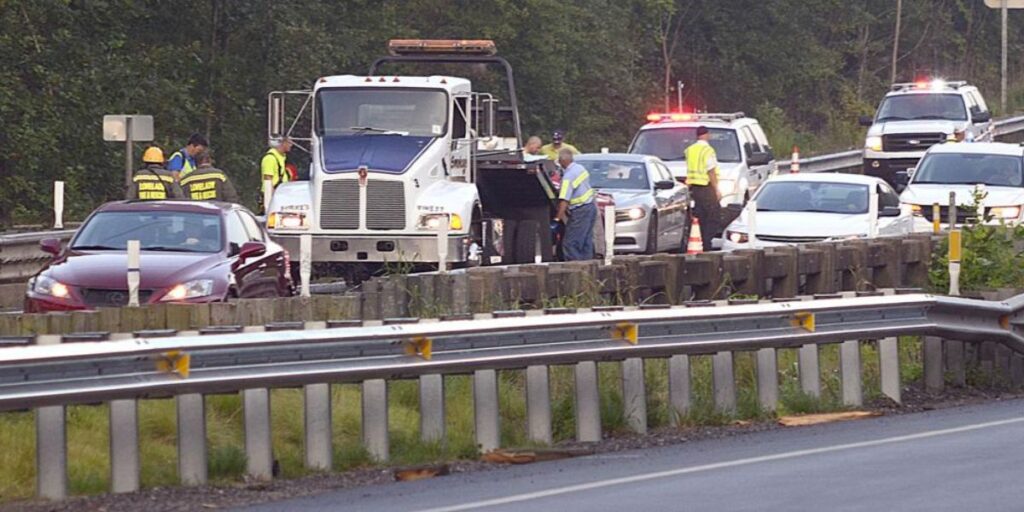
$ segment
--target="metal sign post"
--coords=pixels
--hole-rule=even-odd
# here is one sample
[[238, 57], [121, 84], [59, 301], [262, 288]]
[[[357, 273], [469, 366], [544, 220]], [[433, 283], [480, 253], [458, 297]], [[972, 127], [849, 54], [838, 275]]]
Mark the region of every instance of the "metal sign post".
[[127, 280], [129, 297], [128, 300], [128, 306], [133, 307], [140, 307], [139, 288], [141, 279], [140, 272], [140, 240], [129, 240], [127, 243]]
[[1024, 9], [1024, 0], [985, 0], [985, 5], [991, 8], [1000, 9], [1001, 13], [1001, 95], [1000, 99], [1001, 111], [1005, 116], [1007, 112], [1007, 50], [1008, 28], [1008, 9]]
[[437, 239], [438, 271], [442, 273], [447, 272], [448, 246], [448, 241], [449, 223], [451, 222], [451, 218], [448, 214], [440, 216], [440, 222], [438, 226]]
[[751, 249], [755, 249], [757, 244], [756, 229], [757, 223], [756, 225], [757, 206], [756, 201], [750, 200], [747, 204], [747, 221], [748, 241], [747, 246]]
[[877, 187], [871, 186], [869, 194], [869, 223], [868, 238], [871, 239], [877, 238], [878, 234], [879, 208], [879, 199]]
[[105, 115], [103, 119], [103, 136], [105, 141], [126, 142], [125, 167], [125, 182], [126, 186], [130, 185], [133, 172], [133, 142], [148, 142], [153, 140], [153, 117], [149, 115]]
[[300, 295], [307, 298], [311, 296], [310, 284], [311, 276], [312, 250], [312, 235], [308, 233], [300, 235], [300, 272]]
[[[611, 265], [614, 254], [615, 228], [616, 227], [615, 208], [611, 205], [604, 206], [604, 232], [605, 236], [604, 261], [604, 265]], [[683, 240], [683, 245], [682, 249], [685, 253], [685, 246], [686, 240]]]
[[54, 229], [63, 229], [64, 192], [64, 187], [65, 183], [62, 181], [54, 181], [54, 202], [53, 206], [54, 210]]

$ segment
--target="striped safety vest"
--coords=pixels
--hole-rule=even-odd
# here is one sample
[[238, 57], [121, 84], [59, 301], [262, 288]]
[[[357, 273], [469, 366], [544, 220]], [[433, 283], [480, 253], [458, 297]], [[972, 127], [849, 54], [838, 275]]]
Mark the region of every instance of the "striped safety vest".
[[589, 172], [583, 167], [576, 163], [570, 165], [562, 179], [561, 187], [559, 193], [559, 199], [569, 201], [570, 208], [588, 203], [592, 201], [596, 192], [590, 185], [589, 178]]

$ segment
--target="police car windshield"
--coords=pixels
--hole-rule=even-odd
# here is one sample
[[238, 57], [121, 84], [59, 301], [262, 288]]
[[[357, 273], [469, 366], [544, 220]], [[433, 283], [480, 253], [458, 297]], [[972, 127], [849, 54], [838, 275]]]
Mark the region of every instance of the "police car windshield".
[[317, 94], [317, 133], [323, 136], [380, 135], [407, 135], [423, 137], [440, 137], [447, 131], [447, 96], [444, 91], [420, 89], [340, 88], [320, 90]]
[[598, 189], [627, 189], [646, 190], [650, 189], [646, 168], [644, 162], [606, 161], [592, 161], [580, 159], [579, 163], [589, 171], [591, 187]]
[[963, 99], [957, 94], [923, 94], [905, 94], [886, 97], [883, 101], [879, 109], [876, 121], [923, 120], [932, 120], [937, 119], [959, 121], [967, 121], [967, 113]]
[[[685, 150], [697, 140], [696, 133], [696, 126], [693, 127], [676, 127], [656, 128], [641, 130], [637, 135], [630, 149], [630, 153], [656, 156], [665, 161], [685, 161]], [[715, 150], [718, 162], [735, 163], [741, 162], [740, 148], [735, 131], [731, 129], [709, 128], [710, 138], [709, 142]]]
[[210, 253], [218, 252], [223, 248], [222, 240], [221, 217], [214, 214], [162, 211], [158, 212], [144, 211], [120, 211], [116, 212], [100, 212], [90, 218], [87, 223], [80, 228], [71, 248], [75, 250], [105, 250], [126, 251], [128, 240], [139, 240], [142, 251], [152, 251]]
[[991, 186], [1024, 187], [1024, 174], [1022, 174], [1022, 158], [1018, 156], [985, 154], [969, 154], [936, 153], [926, 155], [914, 174], [912, 183], [919, 184], [985, 184]]
[[816, 182], [772, 181], [765, 183], [755, 198], [758, 211], [814, 212], [818, 213], [859, 214], [867, 213], [869, 189], [866, 185], [842, 183]]

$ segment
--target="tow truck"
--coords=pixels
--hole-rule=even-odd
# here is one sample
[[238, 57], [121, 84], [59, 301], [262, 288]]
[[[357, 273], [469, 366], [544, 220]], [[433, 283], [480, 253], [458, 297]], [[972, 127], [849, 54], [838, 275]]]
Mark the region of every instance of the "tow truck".
[[[346, 280], [355, 284], [389, 264], [454, 267], [550, 261], [553, 255], [549, 224], [556, 195], [550, 176], [551, 161], [528, 162], [523, 158], [518, 108], [512, 68], [490, 40], [390, 40], [387, 55], [376, 60], [365, 75], [324, 76], [316, 80], [313, 90], [272, 92], [268, 96], [268, 135], [271, 141], [287, 136], [309, 154], [309, 180], [280, 184], [266, 208], [270, 237], [294, 254], [299, 254], [300, 235], [311, 234], [314, 276], [338, 267]], [[476, 92], [469, 78], [446, 75], [384, 75], [381, 69], [387, 65], [456, 67], [474, 73], [497, 67], [503, 70], [504, 92], [500, 80], [487, 80], [499, 84], [494, 92]], [[303, 105], [293, 117], [285, 110], [287, 101]], [[503, 94], [509, 105], [499, 107]]]

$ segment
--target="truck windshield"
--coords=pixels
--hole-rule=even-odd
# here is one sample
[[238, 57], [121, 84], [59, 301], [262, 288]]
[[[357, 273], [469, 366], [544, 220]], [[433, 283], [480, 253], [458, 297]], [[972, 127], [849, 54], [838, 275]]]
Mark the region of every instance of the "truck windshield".
[[[696, 126], [691, 127], [678, 127], [647, 129], [639, 132], [630, 149], [630, 153], [656, 156], [665, 161], [685, 161], [685, 150], [696, 141]], [[709, 128], [710, 138], [709, 142], [715, 150], [718, 161], [730, 163], [741, 162], [741, 155], [736, 133], [733, 129]]]
[[964, 121], [968, 119], [964, 101], [959, 94], [906, 94], [886, 97], [883, 101], [879, 109], [876, 121], [929, 120], [943, 120]]
[[985, 184], [991, 186], [1021, 187], [1024, 180], [1022, 173], [1022, 158], [1018, 156], [985, 154], [964, 154], [936, 153], [925, 156], [913, 177], [912, 183], [919, 184]]
[[868, 203], [869, 191], [867, 185], [827, 182], [768, 181], [755, 196], [758, 211], [810, 212], [844, 214], [862, 214], [868, 212]]
[[373, 134], [407, 135], [423, 137], [439, 137], [447, 132], [447, 96], [444, 91], [419, 89], [377, 88], [338, 88], [320, 90], [317, 95], [317, 133], [322, 136], [368, 135]]

